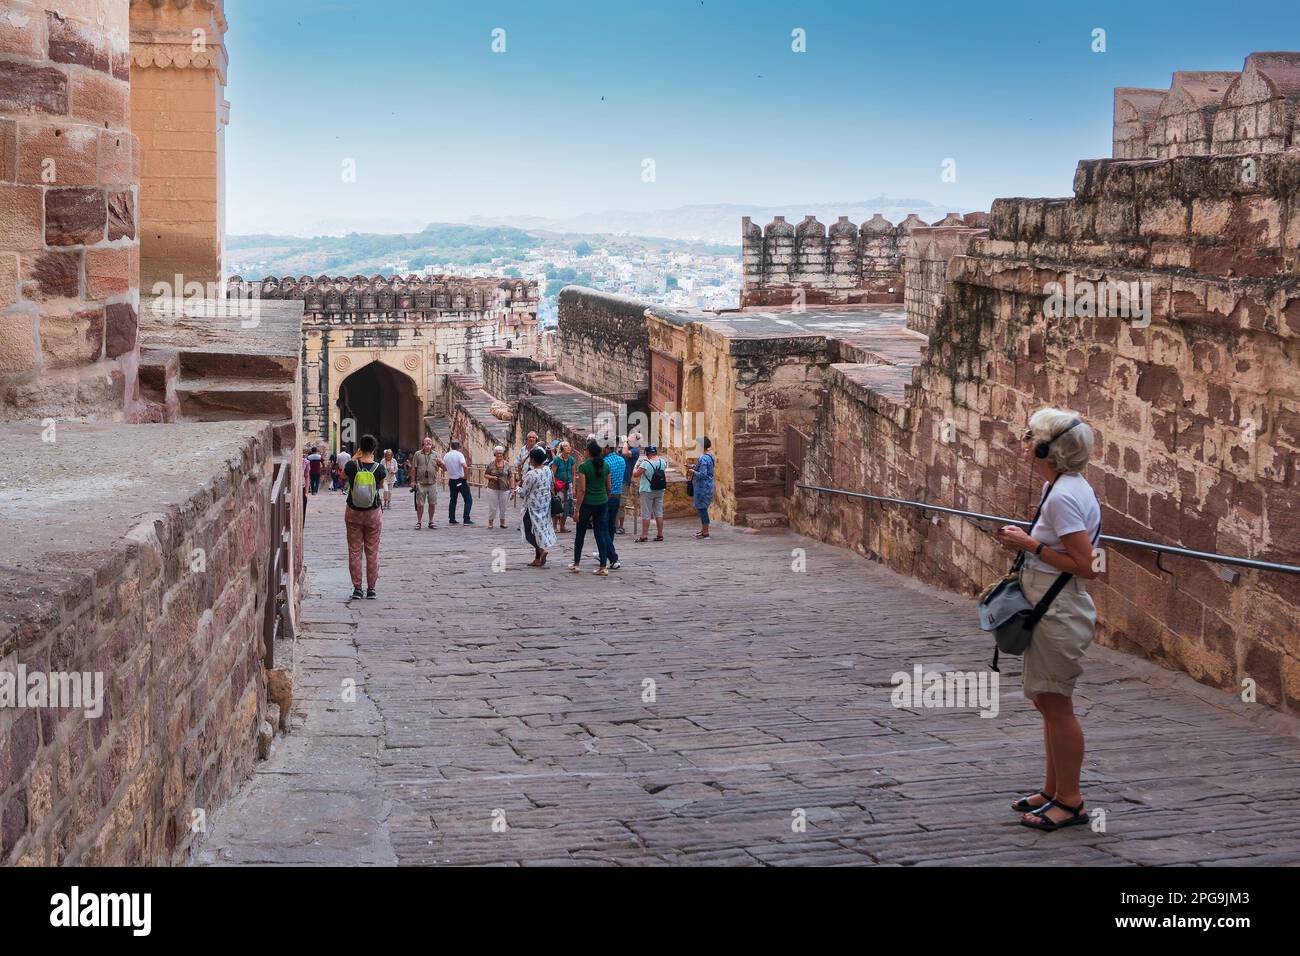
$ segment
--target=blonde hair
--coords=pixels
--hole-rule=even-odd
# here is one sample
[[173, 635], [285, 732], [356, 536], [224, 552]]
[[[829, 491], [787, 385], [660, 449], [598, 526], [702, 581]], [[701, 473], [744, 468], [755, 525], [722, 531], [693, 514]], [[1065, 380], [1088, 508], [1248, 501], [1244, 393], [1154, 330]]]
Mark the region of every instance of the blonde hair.
[[1036, 411], [1030, 418], [1029, 427], [1034, 442], [1050, 443], [1047, 459], [1052, 466], [1062, 473], [1071, 474], [1081, 472], [1090, 460], [1094, 445], [1095, 437], [1091, 428], [1077, 412], [1051, 407]]

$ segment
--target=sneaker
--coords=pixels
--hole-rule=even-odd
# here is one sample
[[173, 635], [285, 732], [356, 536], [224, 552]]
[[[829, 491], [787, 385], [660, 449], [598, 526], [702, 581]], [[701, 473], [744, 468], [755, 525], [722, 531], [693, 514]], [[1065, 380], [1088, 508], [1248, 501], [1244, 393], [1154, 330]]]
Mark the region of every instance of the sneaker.
[[579, 565], [575, 563], [569, 566], [569, 570], [573, 573], [579, 573], [580, 569]]
[[354, 587], [351, 595], [351, 599], [362, 599], [364, 596], [362, 589], [359, 587]]
[[466, 518], [461, 522], [465, 525], [472, 525], [476, 523], [473, 520]]
[[459, 525], [457, 524], [461, 523], [454, 519], [450, 519], [448, 523], [450, 525]]
[[365, 595], [366, 599], [375, 599], [377, 595], [375, 588], [368, 588]]
[[608, 566], [610, 570], [616, 570], [621, 568], [621, 561], [615, 560]]
[[607, 576], [609, 572], [605, 566], [600, 566], [592, 573], [599, 576]]
[[626, 534], [626, 532], [624, 528], [618, 528], [615, 533], [618, 535], [622, 535]]

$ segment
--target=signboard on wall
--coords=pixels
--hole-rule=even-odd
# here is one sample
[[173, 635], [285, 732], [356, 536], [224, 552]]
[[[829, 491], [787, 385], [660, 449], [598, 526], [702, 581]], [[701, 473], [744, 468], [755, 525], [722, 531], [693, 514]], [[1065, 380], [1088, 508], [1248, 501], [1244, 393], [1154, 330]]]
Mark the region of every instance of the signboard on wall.
[[680, 410], [681, 406], [682, 373], [683, 365], [682, 361], [667, 353], [650, 349], [650, 360], [649, 402], [651, 410], [659, 412]]

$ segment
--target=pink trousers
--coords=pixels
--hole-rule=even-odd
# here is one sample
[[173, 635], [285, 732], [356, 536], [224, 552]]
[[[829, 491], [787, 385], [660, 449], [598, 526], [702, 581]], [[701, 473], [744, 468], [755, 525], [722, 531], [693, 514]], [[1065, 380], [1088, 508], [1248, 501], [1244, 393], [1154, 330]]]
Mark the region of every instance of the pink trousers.
[[373, 588], [377, 585], [379, 570], [379, 550], [381, 530], [381, 509], [358, 510], [349, 507], [344, 509], [350, 577], [354, 587], [361, 588], [363, 579], [362, 566], [362, 555], [364, 550], [367, 586]]

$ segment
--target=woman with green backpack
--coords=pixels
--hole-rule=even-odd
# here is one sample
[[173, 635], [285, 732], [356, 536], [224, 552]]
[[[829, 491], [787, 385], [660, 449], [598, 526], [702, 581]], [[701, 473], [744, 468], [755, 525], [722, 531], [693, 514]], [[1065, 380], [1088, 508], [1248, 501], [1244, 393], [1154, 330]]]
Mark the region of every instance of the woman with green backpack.
[[348, 491], [346, 498], [345, 519], [350, 575], [353, 585], [352, 599], [362, 599], [363, 553], [367, 586], [364, 597], [375, 599], [378, 576], [382, 509], [381, 488], [386, 476], [385, 466], [374, 459], [377, 443], [375, 437], [367, 434], [362, 436], [358, 444], [357, 453], [345, 466]]

